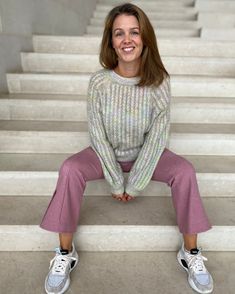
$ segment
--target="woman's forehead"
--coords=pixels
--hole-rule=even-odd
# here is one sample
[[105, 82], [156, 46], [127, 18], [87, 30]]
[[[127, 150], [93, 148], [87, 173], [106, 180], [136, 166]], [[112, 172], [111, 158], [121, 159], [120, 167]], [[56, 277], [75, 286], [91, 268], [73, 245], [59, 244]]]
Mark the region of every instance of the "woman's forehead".
[[136, 17], [132, 15], [127, 15], [124, 14], [117, 16], [114, 21], [113, 25], [113, 29], [117, 29], [118, 28], [122, 29], [127, 28], [139, 28], [139, 23]]

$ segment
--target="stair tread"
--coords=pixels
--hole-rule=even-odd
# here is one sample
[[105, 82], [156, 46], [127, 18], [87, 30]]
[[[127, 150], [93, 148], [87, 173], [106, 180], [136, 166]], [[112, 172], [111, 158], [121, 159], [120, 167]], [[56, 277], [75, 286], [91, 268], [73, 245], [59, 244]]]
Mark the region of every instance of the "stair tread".
[[[33, 94], [25, 93], [6, 93], [4, 94], [0, 94], [0, 100], [5, 100], [3, 99], [12, 100], [19, 100], [17, 101], [24, 100], [31, 100], [31, 104], [34, 100], [37, 101], [53, 101], [57, 100], [62, 101], [69, 101], [80, 100], [82, 101], [87, 100], [87, 96], [86, 95], [68, 94], [43, 94], [31, 93]], [[229, 98], [227, 98], [228, 100], [229, 102]]]
[[[71, 275], [70, 293], [77, 293], [88, 294], [100, 293], [105, 294], [120, 294], [120, 292], [127, 294], [139, 294], [172, 293], [176, 294], [189, 293], [193, 293], [188, 284], [184, 270], [180, 267], [176, 260], [176, 252], [88, 252], [80, 251], [79, 244], [76, 243], [80, 259], [80, 265], [75, 269]], [[50, 252], [9, 252], [0, 252], [1, 265], [4, 265], [4, 269], [1, 273], [1, 287], [5, 293], [32, 293], [25, 289], [34, 289], [34, 293], [44, 293], [44, 281], [48, 271], [49, 262], [54, 256], [53, 248], [59, 245], [56, 240], [49, 248]], [[234, 283], [233, 274], [235, 271], [235, 263], [230, 261], [235, 261], [235, 252], [202, 252], [208, 259], [206, 266], [211, 273], [215, 281], [218, 281], [214, 293], [216, 294], [225, 292], [231, 294], [234, 292]], [[17, 265], [20, 265], [20, 276]], [[87, 278], [92, 276], [92, 282]]]
[[[157, 5], [153, 2], [151, 3], [155, 6], [149, 5], [145, 3], [144, 4], [140, 6], [144, 10], [146, 14], [149, 14], [149, 12], [161, 12], [159, 11], [166, 13], [172, 12], [176, 11], [174, 12], [189, 13], [195, 13], [195, 15], [198, 11], [195, 7], [185, 6], [180, 6], [177, 4], [173, 6], [168, 6], [167, 3], [163, 2], [163, 4], [157, 4]], [[115, 6], [109, 5], [97, 4], [95, 12], [108, 12]]]
[[[155, 20], [151, 20], [151, 25], [152, 23], [153, 28], [177, 28], [175, 27], [182, 28], [180, 27], [189, 28], [197, 28], [195, 29], [201, 28], [200, 22], [199, 24], [197, 20], [179, 19], [169, 19], [162, 17], [160, 20], [160, 16], [159, 18]], [[89, 24], [93, 26], [96, 26], [94, 25], [100, 26], [104, 24], [104, 18], [99, 17], [95, 17], [91, 19], [90, 20]]]
[[[10, 153], [8, 154], [0, 153], [0, 172], [13, 171], [18, 171], [25, 172], [29, 171], [34, 172], [50, 171], [57, 172], [60, 166], [65, 159], [69, 157], [70, 154], [30, 154]], [[235, 173], [235, 156], [209, 156], [183, 155], [191, 162], [192, 162], [197, 172], [204, 173]]]
[[[182, 38], [178, 37], [172, 38], [162, 38], [159, 35], [158, 40], [158, 45], [162, 56], [192, 56], [190, 55], [199, 56], [212, 56], [235, 57], [235, 42], [229, 41], [210, 40], [199, 38], [192, 37]], [[35, 52], [53, 52], [63, 53], [65, 52], [70, 54], [83, 53], [88, 54], [86, 53], [97, 54], [99, 51], [99, 45], [101, 41], [101, 37], [93, 36], [61, 36], [39, 35], [33, 35], [33, 41]]]
[[[38, 57], [42, 58], [55, 59], [57, 62], [58, 58], [76, 59], [80, 59], [84, 60], [85, 58], [95, 60], [98, 62], [99, 56], [98, 54], [81, 54], [77, 53], [73, 54], [65, 53], [51, 53], [27, 52], [23, 52], [20, 54], [26, 58], [38, 58]], [[183, 61], [194, 62], [202, 61], [205, 63], [213, 63], [215, 62], [220, 63], [224, 63], [235, 62], [235, 57], [210, 57], [204, 56], [206, 57], [200, 56], [167, 56], [166, 59], [168, 61], [174, 61], [174, 60], [178, 63]], [[160, 55], [163, 56], [165, 55]]]
[[[32, 132], [84, 132], [88, 133], [88, 122], [83, 122], [53, 121], [41, 121], [7, 120], [0, 120], [0, 132], [6, 131], [19, 132], [25, 132], [23, 131]], [[171, 123], [171, 133], [182, 133], [182, 134], [186, 133], [201, 134], [201, 133], [206, 134], [231, 134], [235, 134], [235, 124], [187, 124], [179, 124]]]
[[[129, 203], [121, 203], [110, 196], [91, 196], [84, 197], [80, 216], [79, 225], [87, 225], [126, 226], [130, 225], [139, 226], [176, 226], [175, 212], [170, 197], [146, 197], [142, 196], [136, 197], [136, 199]], [[37, 225], [39, 224], [48, 205], [51, 197], [29, 197], [9, 196], [7, 197], [0, 197], [0, 221], [1, 225]], [[234, 213], [235, 207], [235, 197], [226, 198], [211, 197], [209, 198], [203, 198], [203, 202], [210, 221], [213, 226], [235, 226], [235, 217]]]
[[[24, 73], [20, 72], [18, 73], [9, 73], [7, 74], [8, 78], [15, 79], [19, 78], [23, 79], [27, 79], [29, 78], [37, 80], [42, 80], [47, 78], [56, 80], [59, 79], [61, 80], [66, 79], [75, 79], [73, 80], [81, 79], [84, 81], [89, 81], [90, 77], [92, 73], [40, 73], [42, 72], [34, 73]], [[213, 82], [211, 83], [217, 82], [222, 84], [227, 83], [234, 83], [235, 79], [235, 77], [223, 77], [195, 75], [171, 75], [171, 80], [172, 82], [199, 83], [204, 83], [202, 84]]]
[[[59, 103], [68, 103], [78, 101], [82, 102], [86, 102], [87, 100], [87, 95], [65, 94], [31, 94], [27, 93], [23, 94], [17, 93], [8, 93], [4, 94], [0, 94], [0, 103], [2, 99], [3, 100], [12, 101], [18, 100], [16, 101], [18, 102], [29, 100], [31, 104], [35, 101], [50, 102], [59, 101]], [[179, 97], [172, 97], [172, 103], [174, 104], [183, 103], [188, 104], [186, 103], [193, 104], [191, 103], [199, 104], [203, 104], [208, 103], [212, 105], [215, 104], [225, 104], [235, 105], [235, 100], [230, 98], [224, 97], [181, 97], [177, 96]]]
[[[177, 38], [172, 39], [170, 38], [158, 38], [159, 43], [172, 43], [172, 45], [178, 43], [179, 45], [183, 42], [184, 44], [195, 45], [197, 44], [202, 46], [205, 45], [219, 45], [224, 47], [228, 47], [230, 42], [230, 45], [235, 46], [234, 41], [229, 41], [225, 43], [223, 42], [225, 41], [215, 40], [210, 40], [198, 38], [191, 37], [185, 38], [181, 38], [180, 36]], [[45, 34], [37, 35], [39, 34], [34, 34], [32, 39], [39, 41], [43, 41], [50, 40], [48, 41], [66, 40], [66, 39], [70, 41], [79, 41], [83, 40], [87, 42], [87, 43], [91, 42], [92, 44], [94, 43], [101, 42], [101, 36], [89, 36], [85, 35], [81, 36], [71, 35], [49, 35]]]

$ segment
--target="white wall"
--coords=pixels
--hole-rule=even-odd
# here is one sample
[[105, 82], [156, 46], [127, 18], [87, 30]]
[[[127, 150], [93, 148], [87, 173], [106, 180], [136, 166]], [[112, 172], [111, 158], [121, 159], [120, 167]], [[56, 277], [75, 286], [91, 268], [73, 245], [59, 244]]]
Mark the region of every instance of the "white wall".
[[14, 0], [0, 0], [0, 93], [8, 92], [7, 88], [6, 77], [7, 72], [21, 72], [20, 52], [23, 51], [27, 52], [33, 50], [32, 45], [32, 34], [65, 35], [80, 35], [84, 34], [85, 30], [96, 4], [97, 0]]

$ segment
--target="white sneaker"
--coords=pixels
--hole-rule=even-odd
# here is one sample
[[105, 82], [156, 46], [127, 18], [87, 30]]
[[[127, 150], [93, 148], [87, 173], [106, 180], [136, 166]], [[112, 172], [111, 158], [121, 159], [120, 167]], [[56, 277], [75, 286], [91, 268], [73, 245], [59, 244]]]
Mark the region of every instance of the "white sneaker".
[[210, 274], [206, 268], [203, 261], [208, 259], [201, 255], [201, 248], [197, 249], [198, 248], [191, 249], [190, 252], [186, 251], [183, 244], [177, 255], [177, 258], [179, 263], [188, 273], [188, 281], [190, 285], [193, 289], [199, 293], [211, 293], [213, 290], [213, 280]]
[[74, 246], [74, 244], [72, 244], [72, 252], [68, 253], [68, 251], [66, 250], [61, 250], [61, 248], [55, 248], [56, 256], [51, 260], [49, 270], [50, 268], [50, 270], [45, 280], [45, 290], [47, 294], [61, 294], [65, 292], [69, 287], [70, 283], [70, 273], [76, 266], [79, 260], [79, 258]]

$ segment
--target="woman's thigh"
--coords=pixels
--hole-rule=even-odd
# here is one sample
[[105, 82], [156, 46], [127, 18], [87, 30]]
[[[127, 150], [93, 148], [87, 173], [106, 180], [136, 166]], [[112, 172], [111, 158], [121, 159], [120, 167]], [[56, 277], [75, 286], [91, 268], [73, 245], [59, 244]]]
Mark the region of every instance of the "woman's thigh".
[[[98, 156], [94, 150], [90, 146], [71, 156], [65, 160], [62, 166], [63, 169], [72, 171], [71, 168], [74, 172], [78, 171], [82, 174], [85, 181], [97, 180], [98, 179], [103, 179], [104, 177], [102, 166]], [[192, 168], [191, 163], [184, 158], [165, 148], [159, 160], [152, 177], [152, 180], [158, 181], [166, 183], [170, 185], [175, 176], [178, 173], [182, 171], [184, 172]], [[135, 161], [128, 161], [126, 162], [119, 162], [124, 173], [125, 172], [129, 172], [131, 168]]]
[[78, 172], [82, 174], [85, 181], [100, 179], [104, 178], [104, 176], [100, 160], [94, 150], [89, 146], [81, 151], [72, 155], [63, 162], [61, 169], [65, 171], [65, 172], [69, 170], [70, 172], [73, 171], [74, 173]]
[[[95, 151], [93, 150], [91, 146], [89, 146], [81, 151], [72, 155], [65, 160], [62, 165], [59, 171], [63, 171], [64, 173], [68, 173], [68, 171], [76, 173], [81, 173], [86, 181], [96, 180], [99, 179], [103, 179], [104, 177], [102, 166], [99, 158]], [[118, 162], [121, 167], [123, 172], [129, 172], [134, 162], [135, 161]]]
[[171, 186], [176, 176], [179, 174], [191, 173], [195, 171], [192, 165], [188, 160], [181, 156], [173, 152], [166, 148], [165, 148], [159, 160], [152, 177], [152, 180], [158, 181], [166, 183]]

